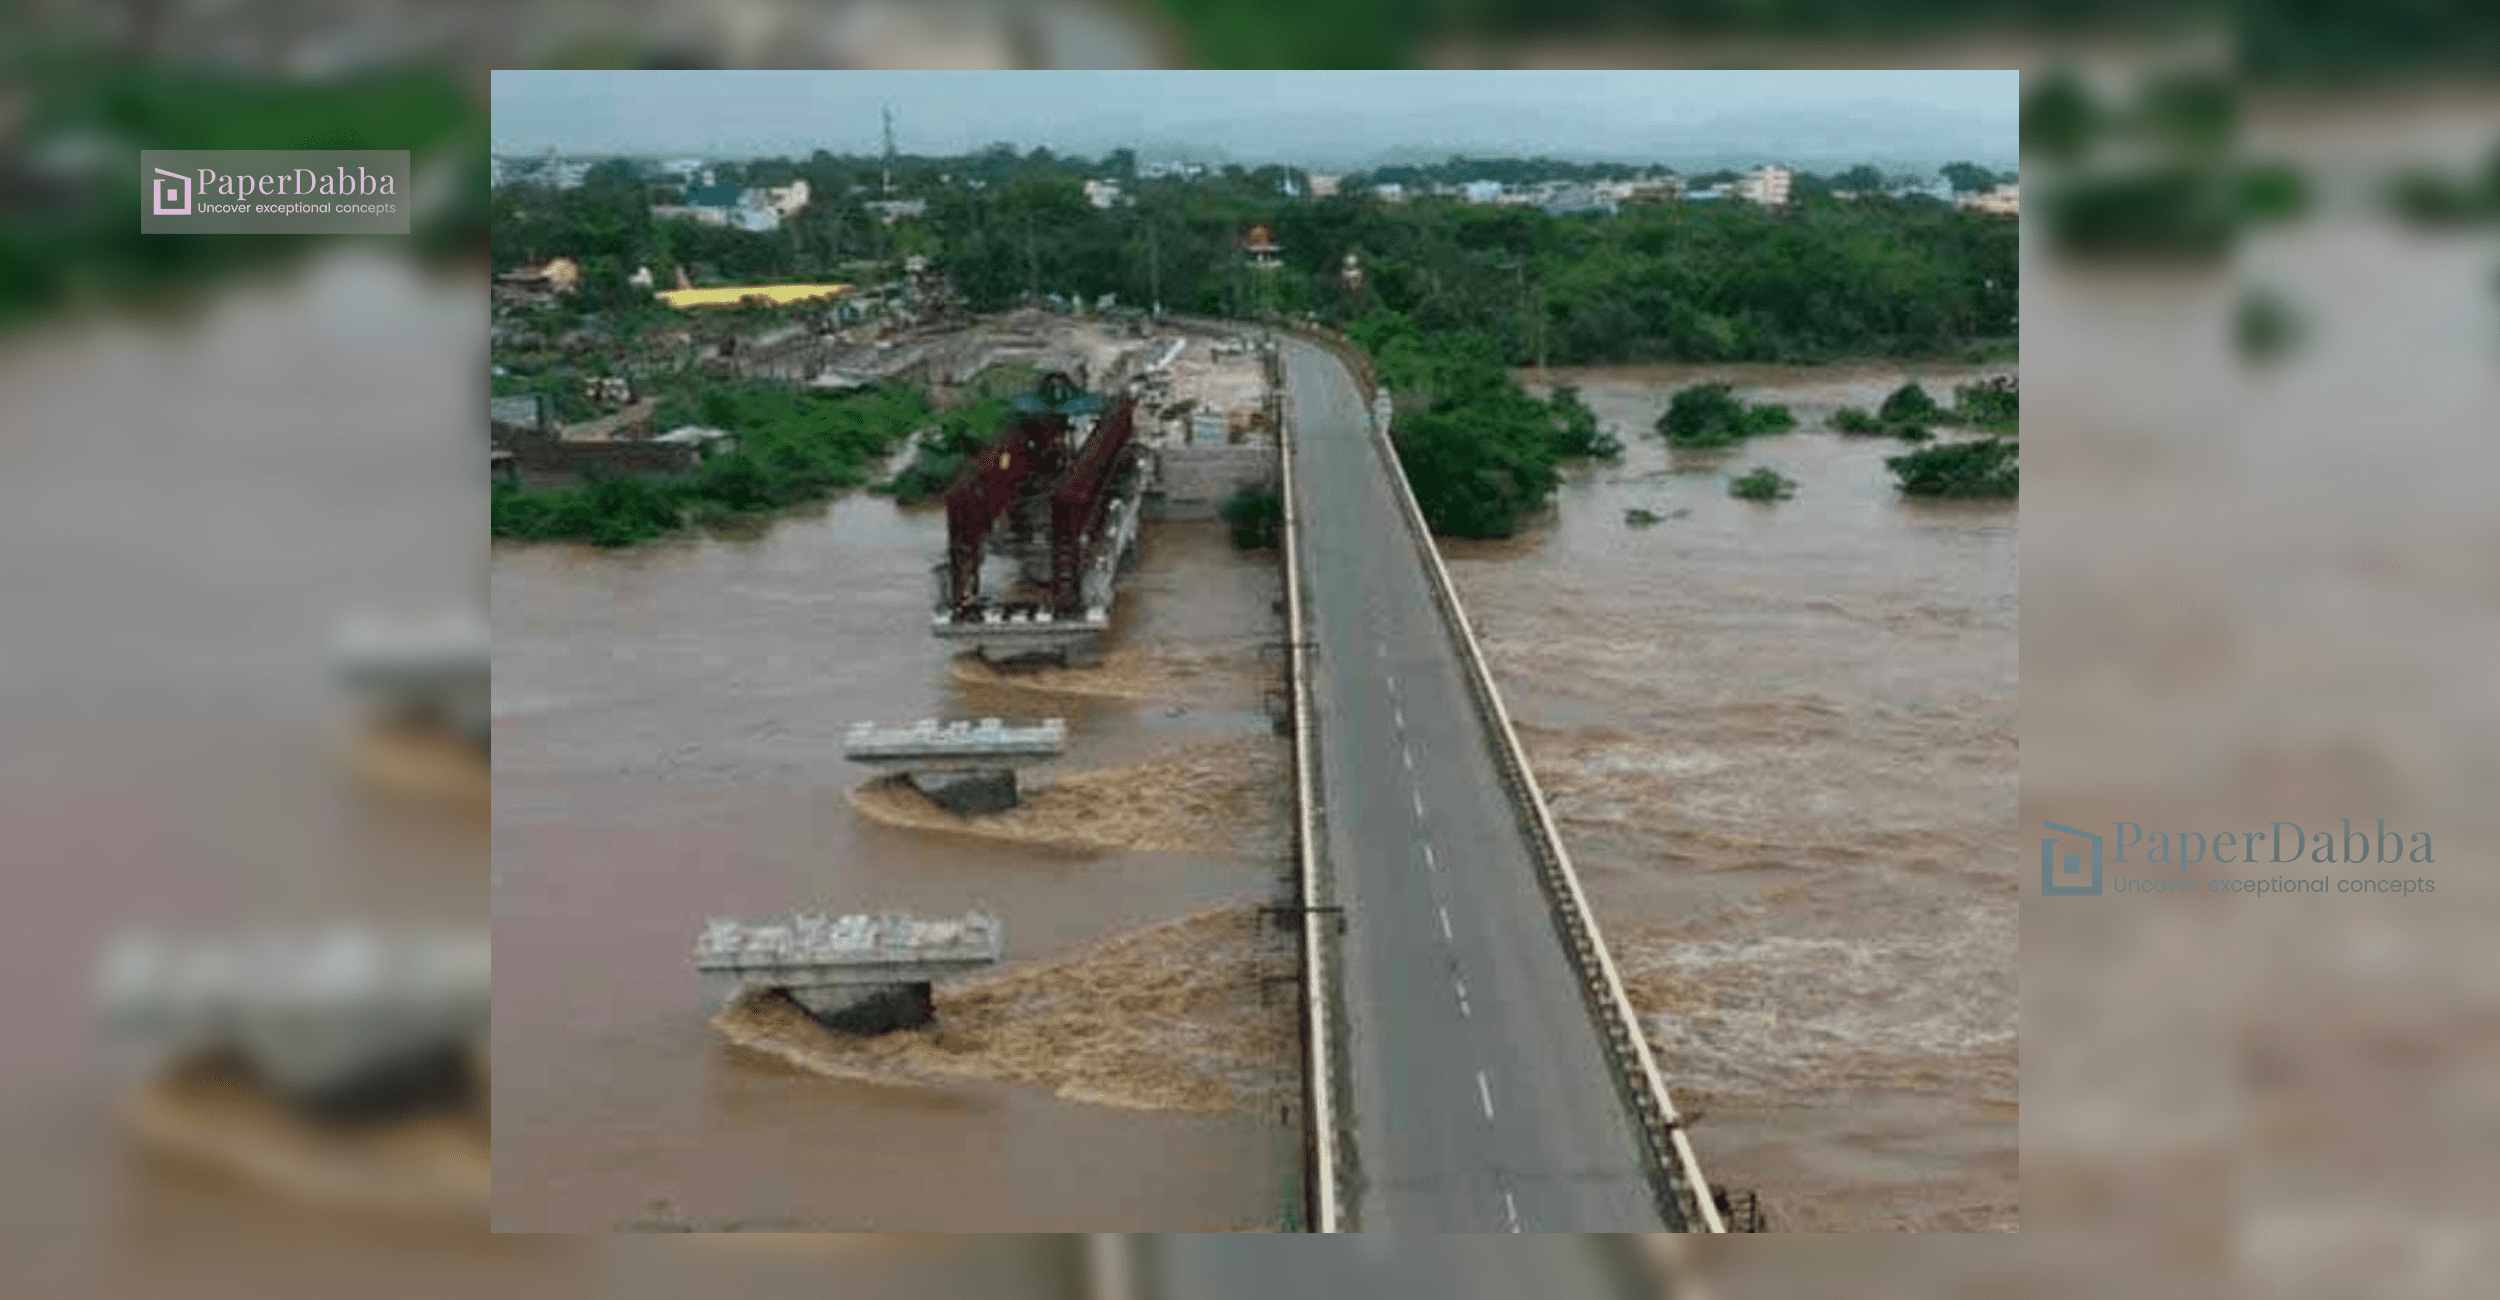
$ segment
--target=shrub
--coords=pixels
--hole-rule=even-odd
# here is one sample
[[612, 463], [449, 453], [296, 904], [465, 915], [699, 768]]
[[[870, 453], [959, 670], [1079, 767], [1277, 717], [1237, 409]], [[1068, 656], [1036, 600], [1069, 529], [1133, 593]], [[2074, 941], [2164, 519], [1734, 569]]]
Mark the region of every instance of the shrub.
[[1622, 444], [1618, 440], [1602, 431], [1597, 416], [1581, 399], [1577, 387], [1557, 386], [1546, 401], [1555, 423], [1552, 446], [1556, 455], [1565, 459], [1591, 458], [1598, 459], [1613, 459], [1621, 456]]
[[2018, 495], [2018, 445], [1998, 437], [1979, 441], [1948, 444], [1886, 459], [1886, 466], [1898, 477], [1900, 490], [1909, 495], [1961, 497]]
[[1767, 467], [1758, 467], [1748, 473], [1733, 480], [1730, 485], [1730, 495], [1742, 499], [1760, 501], [1774, 501], [1787, 499], [1794, 495], [1798, 483]]
[[1886, 425], [1860, 407], [1844, 406], [1835, 411], [1830, 420], [1830, 427], [1841, 433], [1855, 435], [1880, 435], [1891, 431]]
[[1877, 415], [1888, 425], [1913, 424], [1923, 426], [1937, 421], [1943, 414], [1930, 395], [1914, 380], [1898, 388], [1886, 398]]
[[1829, 422], [1833, 429], [1846, 435], [1874, 435], [1889, 436], [1912, 442], [1928, 441], [1933, 435], [1923, 424], [1908, 420], [1887, 420], [1870, 415], [1861, 408], [1843, 407], [1836, 411]]
[[1243, 549], [1272, 548], [1278, 544], [1283, 517], [1281, 497], [1275, 492], [1262, 488], [1247, 488], [1230, 495], [1220, 506], [1220, 515], [1229, 528], [1233, 545]]
[[1956, 387], [1954, 417], [1962, 423], [1994, 431], [2010, 432], [2018, 425], [2019, 409], [2017, 382], [2013, 376], [1998, 376]]
[[1641, 528], [1652, 526], [1662, 521], [1663, 516], [1644, 508], [1633, 508], [1625, 512], [1625, 523], [1630, 527]]
[[1708, 383], [1677, 390], [1655, 428], [1673, 444], [1691, 447], [1727, 446], [1753, 435], [1783, 432], [1793, 428], [1796, 420], [1786, 406], [1771, 404], [1749, 406], [1734, 396], [1731, 384]]

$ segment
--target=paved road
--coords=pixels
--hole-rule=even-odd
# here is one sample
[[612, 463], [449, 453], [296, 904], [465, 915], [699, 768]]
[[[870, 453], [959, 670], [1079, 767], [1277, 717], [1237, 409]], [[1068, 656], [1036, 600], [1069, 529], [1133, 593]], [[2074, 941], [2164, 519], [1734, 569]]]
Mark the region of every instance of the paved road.
[[1462, 662], [1431, 600], [1426, 574], [1367, 429], [1365, 407], [1344, 365], [1318, 346], [1287, 339], [1284, 357], [1295, 426], [1297, 508], [1302, 518], [1322, 839], [1347, 924], [1342, 975], [1352, 1112], [1346, 1119], [1360, 1181], [1351, 1200], [1355, 1228], [1369, 1232], [1655, 1232], [1661, 1225], [1641, 1164], [1636, 1127], [1621, 1102], [1462, 676]]
[[1136, 1291], [1141, 1300], [1270, 1300], [1282, 1296], [1337, 1300], [1624, 1300], [1628, 1285], [1599, 1258], [1600, 1246], [1579, 1236], [1546, 1236], [1511, 1242], [1460, 1236], [1261, 1237], [1241, 1235], [1167, 1235], [1137, 1240], [1143, 1252]]

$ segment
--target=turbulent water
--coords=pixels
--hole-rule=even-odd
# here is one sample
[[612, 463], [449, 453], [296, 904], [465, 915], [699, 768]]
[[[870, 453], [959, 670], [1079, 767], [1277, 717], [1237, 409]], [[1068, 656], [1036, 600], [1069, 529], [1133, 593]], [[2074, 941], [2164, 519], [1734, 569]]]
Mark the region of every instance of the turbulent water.
[[[1880, 461], [1904, 445], [1822, 431], [1835, 406], [1874, 407], [1906, 376], [1894, 368], [1631, 367], [1550, 373], [1550, 383], [1572, 383], [1628, 448], [1623, 461], [1574, 474], [1554, 511], [1511, 542], [1445, 545], [1445, 553], [1682, 1107], [1704, 1112], [1694, 1139], [1714, 1180], [1759, 1190], [1779, 1230], [2012, 1230], [2017, 1218], [2017, 508], [2009, 503], [1903, 501]], [[1744, 397], [1789, 404], [1800, 430], [1719, 452], [1672, 452], [1649, 430], [1678, 385], [1729, 379]], [[1729, 498], [1725, 480], [1762, 464], [1799, 481], [1795, 498], [1769, 506]], [[1979, 372], [1938, 368], [1918, 375], [1940, 401]], [[1648, 528], [1625, 522], [1632, 508], [1663, 518]]]
[[[943, 550], [943, 514], [855, 495], [742, 540], [700, 540], [608, 553], [570, 547], [505, 547], [496, 552], [496, 1223], [507, 1230], [607, 1231], [645, 1221], [806, 1231], [1223, 1230], [1274, 1226], [1297, 1196], [1298, 1133], [1283, 1110], [1293, 1076], [1291, 944], [1254, 910], [1285, 890], [1288, 786], [1263, 699], [1277, 678], [1274, 557], [1234, 553], [1215, 524], [1153, 523], [1115, 611], [1115, 648], [1100, 668], [1007, 674], [955, 659], [928, 631], [928, 570]], [[1005, 918], [1007, 964], [937, 991], [937, 1026], [868, 1042], [826, 1032], [771, 999], [707, 1017], [690, 950], [706, 915], [761, 916], [790, 909], [992, 912]], [[1070, 752], [1023, 775], [1027, 802], [1004, 816], [963, 820], [840, 756], [852, 721], [984, 716], [1069, 719]]]

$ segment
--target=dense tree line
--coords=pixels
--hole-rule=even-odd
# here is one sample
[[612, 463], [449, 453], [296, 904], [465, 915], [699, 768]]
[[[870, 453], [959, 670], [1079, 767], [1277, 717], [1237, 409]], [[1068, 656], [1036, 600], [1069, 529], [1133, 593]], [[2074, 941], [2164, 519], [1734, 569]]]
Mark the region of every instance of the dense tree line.
[[[1506, 361], [1781, 360], [1948, 353], [2016, 333], [2016, 225], [1919, 195], [1871, 194], [1846, 202], [1809, 189], [1784, 211], [1737, 202], [1631, 205], [1615, 214], [1553, 216], [1531, 207], [1474, 205], [1435, 199], [1386, 204], [1369, 195], [1287, 200], [1271, 184], [1283, 169], [1219, 172], [1206, 178], [1132, 180], [1133, 203], [1095, 208], [1081, 186], [1096, 165], [1003, 150], [927, 166], [980, 166], [999, 179], [978, 189], [916, 173], [907, 187], [929, 203], [925, 216], [886, 225], [862, 205], [860, 161], [821, 155], [790, 168], [824, 178], [800, 216], [769, 234], [649, 219], [653, 189], [622, 163], [602, 167], [572, 191], [510, 185], [495, 195], [495, 257], [499, 268], [562, 253], [582, 261], [593, 308], [632, 296], [624, 277], [646, 265], [665, 283], [682, 267], [699, 282], [750, 283], [779, 278], [862, 278], [886, 273], [915, 252], [950, 271], [971, 308], [990, 311], [1049, 296], [1242, 317], [1275, 311], [1339, 324], [1384, 308], [1428, 331], [1485, 331]], [[1238, 245], [1249, 227], [1265, 224], [1283, 246], [1281, 270], [1254, 271]], [[1349, 252], [1364, 268], [1359, 290], [1340, 275]]]

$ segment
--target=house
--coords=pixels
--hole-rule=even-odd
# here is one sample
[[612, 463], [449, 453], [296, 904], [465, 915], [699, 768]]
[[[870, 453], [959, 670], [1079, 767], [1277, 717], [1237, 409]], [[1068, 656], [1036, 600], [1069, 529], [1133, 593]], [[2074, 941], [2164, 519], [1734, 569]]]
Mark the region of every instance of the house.
[[1469, 182], [1462, 187], [1462, 193], [1468, 202], [1476, 204], [1492, 203], [1499, 199], [1503, 191], [1503, 186], [1498, 182], [1486, 180]]
[[496, 447], [508, 446], [518, 441], [549, 436], [551, 421], [545, 397], [541, 394], [532, 393], [490, 397], [489, 409], [490, 440]]
[[1616, 203], [1600, 196], [1592, 186], [1574, 185], [1556, 189], [1537, 205], [1549, 215], [1567, 215], [1587, 213], [1614, 213], [1617, 208]]
[[1762, 206], [1775, 207], [1784, 206], [1789, 202], [1793, 176], [1791, 169], [1767, 165], [1739, 179], [1735, 184], [1735, 196]]
[[686, 190], [682, 205], [654, 205], [650, 212], [654, 221], [688, 218], [703, 224], [766, 232], [777, 229], [783, 220], [804, 208], [809, 198], [809, 184], [801, 178], [784, 187], [742, 187], [725, 183], [695, 185]]
[[1406, 197], [1403, 185], [1395, 182], [1375, 184], [1372, 188], [1372, 193], [1384, 202], [1402, 202]]
[[1342, 174], [1329, 174], [1311, 173], [1306, 176], [1311, 198], [1337, 196], [1342, 178]]
[[571, 293], [578, 287], [580, 276], [578, 265], [568, 258], [559, 257], [542, 264], [519, 267], [496, 276], [490, 296], [494, 304], [500, 306], [551, 305], [559, 295]]
[[1090, 204], [1097, 209], [1106, 209], [1129, 201], [1123, 194], [1117, 181], [1088, 179], [1084, 183], [1084, 192]]
[[890, 226], [905, 218], [918, 218], [925, 215], [927, 205], [924, 199], [908, 199], [904, 200], [881, 200], [865, 202], [862, 206], [880, 219], [881, 223]]

